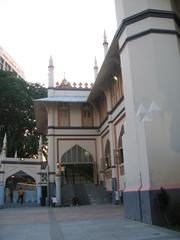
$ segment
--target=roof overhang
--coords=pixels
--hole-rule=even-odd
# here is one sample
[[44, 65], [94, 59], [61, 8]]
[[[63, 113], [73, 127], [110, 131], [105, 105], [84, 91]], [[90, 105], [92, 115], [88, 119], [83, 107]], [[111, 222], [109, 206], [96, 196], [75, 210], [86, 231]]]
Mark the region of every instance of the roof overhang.
[[96, 98], [102, 89], [105, 89], [109, 81], [114, 75], [117, 68], [118, 66], [120, 69], [120, 62], [119, 51], [118, 40], [116, 36], [117, 35], [115, 35], [109, 48], [108, 52], [100, 69], [97, 76], [96, 80], [88, 98], [88, 101], [92, 101], [95, 97]]
[[45, 104], [50, 103], [56, 103], [61, 102], [72, 103], [70, 102], [75, 103], [82, 103], [87, 101], [87, 96], [54, 96], [50, 97], [39, 99], [34, 100], [34, 102], [40, 102]]

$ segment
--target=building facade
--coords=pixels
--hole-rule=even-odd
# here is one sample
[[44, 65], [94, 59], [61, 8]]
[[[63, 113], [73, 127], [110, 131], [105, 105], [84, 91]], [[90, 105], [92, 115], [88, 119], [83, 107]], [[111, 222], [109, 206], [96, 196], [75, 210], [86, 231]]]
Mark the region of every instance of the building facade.
[[17, 156], [17, 151], [14, 157], [7, 157], [6, 153], [7, 151], [7, 138], [5, 133], [3, 143], [3, 147], [0, 156], [0, 207], [10, 204], [12, 205], [17, 203], [18, 199], [18, 190], [22, 187], [25, 192], [23, 202], [33, 204], [40, 204], [43, 197], [45, 202], [45, 194], [47, 187], [47, 165], [43, 162], [42, 153], [42, 139], [40, 136], [38, 154], [38, 158], [34, 159], [20, 158], [22, 157]]
[[[49, 176], [49, 182], [50, 196], [57, 195], [56, 181], [60, 174], [63, 175], [63, 182], [70, 184], [90, 184], [101, 185], [105, 187], [106, 191], [112, 192], [113, 201], [115, 201], [115, 192], [123, 192], [124, 186], [124, 172], [122, 146], [122, 139], [124, 132], [123, 124], [125, 115], [123, 99], [122, 79], [119, 62], [117, 41], [112, 45], [111, 54], [114, 54], [113, 67], [109, 65], [109, 60], [104, 64], [102, 73], [107, 75], [105, 82], [99, 72], [95, 84], [86, 84], [71, 84], [65, 79], [60, 83], [57, 82], [55, 88], [53, 75], [54, 67], [51, 57], [49, 64], [49, 80], [48, 97], [44, 99], [35, 100], [35, 109], [38, 129], [42, 133], [47, 133], [48, 137], [48, 154]], [[63, 167], [63, 173], [59, 172]]]
[[80, 85], [78, 89], [75, 84], [71, 86], [66, 80], [54, 87], [53, 68], [52, 58], [49, 65], [49, 83], [48, 98], [39, 100], [36, 104], [41, 116], [37, 116], [39, 126], [45, 130], [45, 110], [47, 115], [47, 130], [49, 149], [48, 157], [50, 172], [49, 181], [52, 189], [60, 175], [59, 166], [65, 166], [76, 161], [89, 161], [73, 157], [79, 147], [83, 154], [89, 156], [93, 165], [93, 183], [103, 185], [107, 191], [112, 191], [112, 198], [114, 202], [116, 192], [123, 192], [125, 213], [127, 218], [153, 224], [166, 224], [171, 221], [180, 199], [180, 140], [179, 127], [180, 109], [178, 104], [180, 97], [179, 93], [180, 59], [179, 49], [180, 43], [180, 2], [175, 0], [115, 0], [118, 29], [109, 49], [107, 51], [107, 41], [104, 41], [105, 59], [98, 73], [96, 64], [95, 71], [96, 80], [91, 90]]
[[9, 71], [17, 73], [17, 77], [18, 76], [22, 78], [25, 79], [24, 73], [23, 71], [7, 52], [1, 47], [0, 48], [0, 70]]

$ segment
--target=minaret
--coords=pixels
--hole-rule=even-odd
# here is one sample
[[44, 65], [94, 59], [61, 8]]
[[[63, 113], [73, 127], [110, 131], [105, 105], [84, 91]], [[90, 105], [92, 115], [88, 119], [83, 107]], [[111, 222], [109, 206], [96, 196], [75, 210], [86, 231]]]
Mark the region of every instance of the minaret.
[[98, 72], [97, 60], [95, 56], [94, 65], [94, 74], [95, 80], [96, 80]]
[[7, 144], [7, 137], [6, 132], [4, 138], [3, 142], [3, 146], [1, 155], [1, 159], [4, 160], [6, 158]]
[[104, 31], [104, 39], [103, 43], [104, 49], [104, 58], [107, 54], [108, 50], [108, 45], [107, 38], [105, 30]]
[[14, 156], [14, 158], [17, 158], [17, 151], [16, 149]]
[[54, 85], [54, 69], [52, 56], [50, 56], [48, 70], [49, 70], [48, 77], [48, 88], [51, 88], [52, 87], [53, 89]]
[[42, 161], [42, 135], [40, 135], [39, 143], [38, 154], [38, 159]]

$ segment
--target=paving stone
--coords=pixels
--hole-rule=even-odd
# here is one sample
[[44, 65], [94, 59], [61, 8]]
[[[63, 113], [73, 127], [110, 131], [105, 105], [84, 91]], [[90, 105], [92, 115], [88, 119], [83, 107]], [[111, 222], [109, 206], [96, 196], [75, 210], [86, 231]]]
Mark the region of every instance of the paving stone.
[[36, 207], [6, 208], [0, 210], [0, 240], [180, 240], [180, 233], [163, 228], [125, 219], [123, 217], [123, 207], [106, 204], [104, 205], [83, 206], [75, 207], [54, 208], [50, 207]]

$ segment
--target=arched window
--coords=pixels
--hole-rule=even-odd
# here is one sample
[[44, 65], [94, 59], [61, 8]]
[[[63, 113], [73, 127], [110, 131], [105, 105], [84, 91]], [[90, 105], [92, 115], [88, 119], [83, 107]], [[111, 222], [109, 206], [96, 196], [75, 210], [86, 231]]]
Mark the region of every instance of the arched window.
[[124, 134], [124, 126], [122, 126], [119, 138], [118, 143], [119, 157], [119, 162], [120, 164], [124, 162], [123, 148], [122, 139], [122, 138]]
[[110, 147], [110, 142], [111, 141], [107, 140], [105, 148], [105, 168], [110, 168], [111, 166], [111, 162]]
[[88, 163], [93, 163], [93, 158], [91, 154], [86, 150], [82, 148], [78, 145], [75, 145], [65, 153], [64, 154], [61, 159], [61, 163], [64, 164], [70, 164], [74, 163], [72, 164], [79, 163], [85, 163], [90, 164]]

